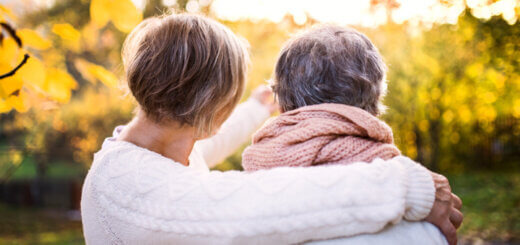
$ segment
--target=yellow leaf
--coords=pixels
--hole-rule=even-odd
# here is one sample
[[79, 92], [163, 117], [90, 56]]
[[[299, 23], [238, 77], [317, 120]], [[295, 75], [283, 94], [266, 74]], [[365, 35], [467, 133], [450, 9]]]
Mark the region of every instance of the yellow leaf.
[[41, 89], [44, 89], [45, 84], [46, 72], [45, 68], [43, 64], [37, 57], [31, 56], [28, 60], [26, 64], [22, 66], [16, 75], [16, 77], [20, 77], [23, 81], [25, 83], [33, 85]]
[[[2, 74], [2, 75], [11, 71], [13, 67], [9, 64], [4, 63], [0, 61], [0, 74]], [[1, 54], [0, 57], [2, 56]], [[1, 57], [0, 59], [1, 61]]]
[[51, 41], [47, 40], [42, 37], [36, 32], [30, 29], [22, 29], [17, 31], [18, 34], [22, 40], [24, 46], [30, 47], [39, 50], [43, 50], [47, 49], [51, 47]]
[[0, 45], [0, 73], [3, 74], [12, 70], [21, 60], [22, 59], [17, 59], [22, 55], [15, 41], [11, 38], [4, 38], [2, 42], [2, 45]]
[[132, 0], [92, 0], [90, 7], [90, 13], [92, 21], [97, 25], [101, 27], [105, 25], [108, 21], [112, 21], [116, 28], [123, 32], [129, 32], [138, 24], [142, 21], [142, 12], [133, 4]]
[[0, 86], [0, 100], [3, 100], [7, 98], [8, 96], [8, 94], [4, 91], [2, 86]]
[[109, 6], [107, 3], [109, 3], [109, 1], [103, 0], [93, 0], [91, 1], [90, 10], [90, 14], [92, 22], [94, 22], [98, 27], [102, 27], [105, 26], [110, 19]]
[[110, 87], [116, 87], [118, 83], [118, 80], [116, 76], [111, 72], [105, 69], [104, 67], [87, 62], [86, 70], [87, 68], [87, 70], [90, 74], [91, 75], [99, 80], [107, 86]]
[[114, 24], [120, 31], [125, 32], [129, 32], [142, 21], [142, 12], [135, 6], [131, 0], [113, 0], [109, 3], [111, 3], [111, 19]]
[[72, 41], [76, 41], [80, 39], [81, 36], [79, 31], [78, 31], [71, 25], [67, 23], [63, 23], [65, 24], [54, 24], [52, 28], [52, 31], [63, 39]]
[[64, 103], [69, 102], [71, 94], [71, 90], [76, 88], [77, 84], [72, 76], [70, 76], [67, 72], [57, 69], [53, 68], [48, 70], [46, 78], [45, 86], [45, 90], [49, 95], [53, 99], [59, 102]]
[[80, 43], [81, 33], [77, 30], [71, 25], [67, 23], [63, 23], [65, 24], [54, 24], [52, 28], [52, 32], [53, 32], [59, 36], [63, 40], [65, 45], [72, 49], [76, 51], [80, 49]]
[[12, 107], [11, 105], [7, 103], [7, 101], [3, 99], [0, 99], [0, 113], [5, 113], [11, 111]]
[[6, 96], [8, 96], [21, 89], [23, 85], [23, 81], [17, 76], [11, 76], [0, 80], [0, 84], [5, 95]]
[[15, 96], [10, 96], [6, 99], [6, 103], [11, 105], [12, 107], [13, 108], [22, 113], [27, 111], [29, 108], [29, 104], [27, 100], [25, 98], [26, 95], [24, 91], [20, 91], [19, 95]]

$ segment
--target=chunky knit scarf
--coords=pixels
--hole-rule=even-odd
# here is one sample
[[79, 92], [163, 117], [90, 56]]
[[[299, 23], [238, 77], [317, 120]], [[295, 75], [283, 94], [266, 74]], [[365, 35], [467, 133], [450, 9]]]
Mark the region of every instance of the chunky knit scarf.
[[245, 170], [250, 171], [285, 166], [312, 166], [322, 164], [347, 164], [360, 161], [369, 162], [376, 158], [389, 159], [400, 155], [400, 151], [393, 144], [393, 137], [391, 128], [382, 121], [360, 108], [339, 104], [321, 104], [304, 107], [284, 113], [265, 124], [253, 137], [253, 144], [245, 149], [242, 158], [242, 163]]

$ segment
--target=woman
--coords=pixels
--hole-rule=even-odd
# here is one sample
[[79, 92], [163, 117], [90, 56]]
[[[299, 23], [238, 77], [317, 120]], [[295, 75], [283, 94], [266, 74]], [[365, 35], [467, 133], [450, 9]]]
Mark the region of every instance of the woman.
[[368, 164], [356, 163], [351, 165], [309, 168], [282, 168], [252, 173], [207, 171], [208, 167], [230, 154], [269, 116], [263, 93], [258, 94], [233, 110], [243, 93], [248, 60], [245, 45], [230, 30], [218, 23], [200, 16], [190, 15], [171, 15], [144, 20], [129, 36], [125, 42], [123, 57], [128, 85], [139, 106], [139, 112], [128, 125], [116, 128], [113, 137], [106, 139], [100, 151], [95, 154], [93, 163], [84, 183], [81, 207], [85, 237], [88, 244], [225, 244], [234, 243], [283, 244], [377, 232], [386, 225], [405, 219], [412, 221], [427, 219], [441, 228], [451, 242], [455, 239], [455, 231], [458, 221], [449, 221], [452, 208], [460, 208], [460, 200], [452, 195], [447, 180], [406, 158], [402, 158]]
[[[392, 129], [377, 117], [384, 111], [383, 98], [387, 88], [386, 73], [386, 66], [380, 53], [370, 40], [363, 34], [353, 29], [330, 24], [315, 26], [291, 38], [282, 48], [273, 73], [272, 87], [282, 114], [266, 123], [254, 134], [252, 144], [242, 152], [242, 165], [246, 172], [285, 166], [290, 167], [313, 167], [319, 165], [346, 165], [360, 161], [371, 162], [378, 158], [388, 160], [400, 155], [400, 151], [393, 143]], [[345, 238], [334, 241], [330, 240], [326, 243], [379, 244], [393, 242], [400, 244], [446, 244], [444, 237], [434, 225], [424, 221], [407, 223], [402, 222], [374, 235], [359, 236], [355, 238]], [[454, 216], [462, 217], [461, 213], [454, 209]]]

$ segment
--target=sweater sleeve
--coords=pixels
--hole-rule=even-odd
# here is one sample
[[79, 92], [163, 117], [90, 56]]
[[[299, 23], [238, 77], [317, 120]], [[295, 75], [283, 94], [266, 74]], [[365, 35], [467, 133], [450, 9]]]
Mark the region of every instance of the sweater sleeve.
[[194, 147], [203, 157], [209, 167], [212, 167], [218, 163], [222, 162], [227, 157], [237, 150], [242, 145], [252, 138], [251, 137], [255, 130], [259, 128], [265, 120], [269, 118], [270, 114], [268, 110], [259, 102], [255, 99], [250, 98], [245, 102], [237, 106], [231, 115], [223, 124], [217, 134], [207, 139], [197, 141]]
[[306, 244], [309, 245], [333, 245], [356, 244], [410, 244], [433, 245], [448, 245], [447, 241], [444, 236], [437, 227], [432, 224], [425, 221], [419, 222], [415, 222], [401, 221], [400, 223], [390, 226], [385, 227], [384, 229], [375, 234], [363, 234], [350, 237], [317, 241]]
[[[83, 195], [94, 197], [101, 213], [107, 215], [101, 219], [109, 221], [107, 226], [111, 233], [125, 243], [153, 242], [150, 238], [173, 243], [210, 243], [286, 244], [377, 232], [390, 223], [397, 223], [404, 217], [420, 218], [428, 214], [433, 202], [434, 190], [432, 178], [425, 174], [428, 170], [408, 159], [376, 160], [370, 164], [358, 163], [346, 166], [320, 166], [309, 168], [279, 168], [248, 173], [234, 171], [201, 173], [155, 156], [148, 155], [139, 157], [134, 153], [118, 157], [119, 161], [103, 160], [94, 171], [90, 171], [92, 187], [90, 192]], [[134, 229], [154, 235], [136, 236]]]

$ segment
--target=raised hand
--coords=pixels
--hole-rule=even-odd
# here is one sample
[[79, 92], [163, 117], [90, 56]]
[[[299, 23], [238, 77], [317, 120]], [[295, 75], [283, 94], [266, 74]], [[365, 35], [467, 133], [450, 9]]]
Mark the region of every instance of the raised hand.
[[275, 101], [272, 89], [267, 86], [263, 85], [260, 85], [252, 91], [251, 98], [253, 98], [257, 100], [267, 108], [271, 114], [278, 110], [278, 103]]

